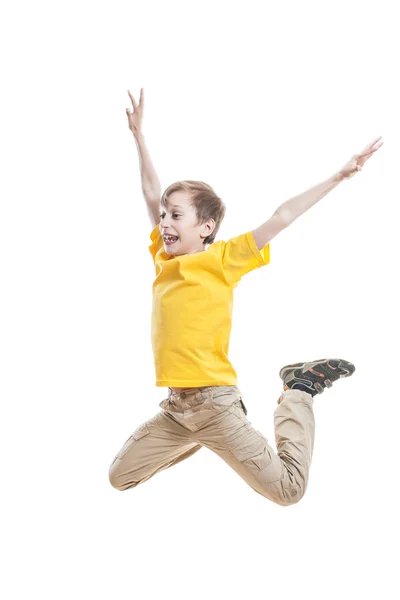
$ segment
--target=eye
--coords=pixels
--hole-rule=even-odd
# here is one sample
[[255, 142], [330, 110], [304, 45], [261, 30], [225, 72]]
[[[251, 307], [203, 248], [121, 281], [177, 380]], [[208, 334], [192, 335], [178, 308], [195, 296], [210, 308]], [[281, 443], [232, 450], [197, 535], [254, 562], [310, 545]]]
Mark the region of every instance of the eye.
[[[173, 217], [178, 217], [182, 215], [176, 213], [175, 213], [174, 212]], [[165, 213], [164, 213], [160, 215], [160, 219], [162, 219], [165, 215]]]

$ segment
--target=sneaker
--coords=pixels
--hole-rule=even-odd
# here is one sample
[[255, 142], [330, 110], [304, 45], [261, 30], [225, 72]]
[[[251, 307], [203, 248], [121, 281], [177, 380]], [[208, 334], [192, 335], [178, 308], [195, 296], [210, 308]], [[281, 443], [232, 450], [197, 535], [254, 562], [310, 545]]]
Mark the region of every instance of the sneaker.
[[326, 387], [332, 387], [334, 381], [338, 379], [351, 376], [355, 370], [355, 366], [350, 362], [340, 359], [320, 359], [312, 362], [298, 363], [285, 366], [280, 370], [279, 375], [283, 381], [284, 385], [284, 389], [299, 389], [308, 392], [313, 396], [317, 393], [321, 394]]

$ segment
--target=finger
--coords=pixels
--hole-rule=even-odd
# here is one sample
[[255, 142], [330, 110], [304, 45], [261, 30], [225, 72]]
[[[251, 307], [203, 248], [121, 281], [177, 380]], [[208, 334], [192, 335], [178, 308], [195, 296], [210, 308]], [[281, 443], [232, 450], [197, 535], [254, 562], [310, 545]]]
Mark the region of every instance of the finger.
[[137, 109], [138, 107], [138, 106], [133, 96], [129, 90], [128, 91], [128, 95], [129, 95], [133, 105], [134, 109]]
[[362, 160], [366, 160], [371, 157], [374, 151], [368, 151], [370, 152], [365, 152], [362, 154], [358, 155], [358, 159], [356, 160], [364, 159]]
[[382, 141], [378, 143], [376, 147], [375, 149], [374, 147], [374, 151], [378, 150], [382, 145], [383, 145], [384, 141]]
[[384, 142], [382, 141], [378, 143], [376, 141], [373, 145], [372, 143], [371, 149], [371, 152], [374, 152], [382, 146]]
[[377, 137], [372, 143], [368, 144], [362, 151], [361, 154], [363, 154], [371, 148], [380, 140], [381, 140], [382, 136]]
[[371, 148], [370, 150], [359, 155], [357, 156], [362, 157], [367, 157], [369, 158], [374, 153], [383, 145], [383, 141], [382, 140], [375, 148]]

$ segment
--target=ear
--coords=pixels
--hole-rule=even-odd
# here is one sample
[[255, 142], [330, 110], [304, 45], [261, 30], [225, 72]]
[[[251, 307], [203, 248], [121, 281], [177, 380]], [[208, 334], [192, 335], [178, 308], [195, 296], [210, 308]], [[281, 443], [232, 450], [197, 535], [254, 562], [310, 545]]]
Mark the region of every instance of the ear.
[[201, 237], [207, 238], [214, 230], [215, 228], [215, 223], [214, 219], [210, 218], [203, 225], [202, 229], [202, 233]]

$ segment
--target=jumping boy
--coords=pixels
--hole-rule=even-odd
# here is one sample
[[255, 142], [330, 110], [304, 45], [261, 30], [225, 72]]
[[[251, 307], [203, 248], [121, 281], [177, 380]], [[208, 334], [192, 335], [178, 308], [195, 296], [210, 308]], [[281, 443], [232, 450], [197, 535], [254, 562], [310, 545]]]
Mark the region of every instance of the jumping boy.
[[109, 470], [110, 483], [117, 489], [125, 490], [141, 484], [157, 473], [178, 463], [205, 446], [217, 454], [257, 492], [281, 506], [297, 503], [306, 492], [313, 450], [315, 429], [313, 409], [314, 395], [320, 394], [337, 380], [352, 375], [355, 366], [343, 359], [322, 359], [284, 366], [279, 372], [284, 385], [274, 416], [276, 454], [263, 435], [251, 425], [237, 382], [236, 373], [228, 358], [234, 288], [245, 274], [270, 262], [269, 242], [280, 232], [344, 180], [354, 176], [383, 143], [380, 137], [351, 159], [343, 168], [326, 181], [280, 205], [269, 220], [256, 229], [233, 238], [227, 242], [214, 240], [225, 214], [225, 206], [209, 185], [198, 181], [185, 181], [172, 184], [161, 194], [160, 184], [146, 148], [142, 131], [144, 96], [142, 88], [138, 105], [129, 91], [134, 111], [126, 109], [129, 125], [137, 144], [141, 164], [142, 188], [153, 227], [149, 249], [154, 262], [156, 278], [153, 285], [152, 338], [157, 386], [169, 388], [168, 398], [160, 402], [161, 411], [136, 429], [113, 460]]

